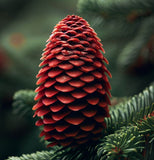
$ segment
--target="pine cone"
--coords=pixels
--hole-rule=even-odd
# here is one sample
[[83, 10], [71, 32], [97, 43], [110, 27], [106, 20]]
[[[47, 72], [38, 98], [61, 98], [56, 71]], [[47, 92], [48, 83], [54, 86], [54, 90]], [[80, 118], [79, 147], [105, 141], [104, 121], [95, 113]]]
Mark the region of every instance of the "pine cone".
[[101, 135], [102, 131], [105, 126], [104, 118], [109, 116], [109, 111], [108, 106], [110, 103], [109, 96], [111, 96], [110, 91], [111, 88], [106, 73], [111, 77], [110, 73], [105, 66], [103, 62], [109, 63], [102, 54], [103, 49], [99, 39], [94, 31], [84, 19], [78, 16], [72, 15], [65, 18], [57, 24], [50, 37], [47, 41], [47, 44], [41, 59], [42, 61], [39, 66], [42, 67], [37, 75], [38, 80], [36, 84], [40, 86], [34, 91], [38, 92], [35, 98], [38, 102], [34, 105], [33, 110], [36, 110], [34, 116], [42, 117], [36, 122], [36, 126], [44, 125], [44, 129], [39, 136], [45, 136], [45, 140], [50, 142], [49, 146], [59, 145], [66, 146], [76, 146], [80, 144], [97, 140]]

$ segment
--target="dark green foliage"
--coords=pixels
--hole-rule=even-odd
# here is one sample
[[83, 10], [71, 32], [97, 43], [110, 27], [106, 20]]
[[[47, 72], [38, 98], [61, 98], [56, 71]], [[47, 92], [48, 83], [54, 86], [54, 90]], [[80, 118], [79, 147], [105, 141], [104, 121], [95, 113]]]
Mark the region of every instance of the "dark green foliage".
[[150, 114], [148, 117], [144, 117], [146, 118], [141, 121], [137, 123], [136, 124], [139, 129], [139, 131], [140, 133], [146, 135], [144, 136], [148, 136], [148, 140], [151, 144], [154, 140], [154, 116], [151, 117]]
[[[99, 34], [103, 35], [103, 39], [105, 42], [106, 38], [108, 41], [109, 39], [110, 38], [118, 40], [117, 38], [122, 38], [124, 41], [127, 36], [127, 38], [133, 36], [138, 29], [143, 21], [141, 20], [145, 20], [148, 16], [153, 16], [154, 10], [154, 2], [151, 0], [143, 1], [145, 0], [137, 0], [139, 1], [133, 0], [116, 0], [118, 1], [110, 0], [107, 1], [103, 0], [79, 0], [78, 7], [78, 12], [87, 18], [97, 29], [103, 29], [103, 32]], [[100, 21], [97, 23], [95, 22]], [[87, 16], [90, 15], [92, 16]]]
[[[147, 88], [141, 93], [130, 98], [124, 102], [120, 103], [115, 106], [110, 106], [110, 113], [111, 117], [106, 120], [107, 125], [107, 129], [103, 133], [102, 138], [94, 144], [87, 144], [74, 148], [53, 147], [51, 152], [46, 152], [46, 155], [43, 157], [47, 160], [106, 160], [114, 160], [118, 159], [137, 160], [142, 160], [140, 159], [148, 160], [148, 158], [152, 158], [153, 154], [152, 150], [154, 146], [153, 144], [154, 136], [154, 119], [153, 115], [154, 105], [154, 84], [153, 84]], [[9, 158], [8, 160], [25, 160], [28, 156], [33, 160], [33, 157], [35, 157], [35, 160], [41, 160], [41, 155], [44, 156], [44, 151], [39, 152], [29, 155], [24, 155], [20, 157], [12, 157], [12, 159]], [[19, 102], [24, 102], [23, 97], [30, 95], [34, 96], [34, 91], [21, 91], [14, 94], [16, 95], [21, 92], [23, 96], [16, 96]], [[31, 105], [33, 100], [30, 97], [30, 101]], [[17, 107], [16, 105], [14, 109]], [[145, 152], [145, 154], [142, 153]]]
[[143, 92], [138, 95], [136, 95], [131, 98], [127, 100], [123, 103], [121, 103], [115, 106], [111, 106], [110, 109], [110, 113], [111, 117], [105, 119], [107, 124], [107, 128], [105, 132], [105, 134], [113, 133], [116, 130], [123, 126], [126, 126], [130, 124], [131, 123], [143, 118], [149, 114], [154, 110], [154, 84], [153, 84], [148, 88], [146, 88]]
[[154, 20], [154, 15], [149, 17], [144, 20], [143, 21], [140, 25], [140, 29], [139, 29], [137, 34], [136, 37], [129, 42], [119, 55], [117, 63], [118, 63], [119, 67], [128, 68], [133, 64], [135, 64], [137, 60], [140, 55], [144, 57], [142, 58], [145, 58], [144, 62], [149, 60], [147, 59], [150, 53], [147, 52], [149, 52], [145, 45], [151, 40], [152, 40], [151, 38], [154, 33], [153, 27], [154, 29], [154, 23], [153, 18]]
[[[132, 0], [116, 0], [118, 1], [110, 0], [107, 1], [103, 0], [79, 0], [78, 8], [80, 12], [96, 13], [100, 14], [101, 13], [103, 17], [107, 19], [107, 18], [114, 17], [124, 17], [133, 11], [135, 11], [141, 14], [141, 13], [143, 14], [145, 10], [146, 11], [152, 11], [152, 10], [154, 7], [154, 2], [151, 0], [145, 0], [147, 1], [141, 0], [136, 0], [138, 1]], [[87, 8], [90, 10], [85, 10], [85, 8]], [[143, 10], [144, 8], [144, 11]]]
[[147, 160], [151, 160], [154, 156], [153, 149], [154, 151], [154, 116], [151, 117], [150, 114], [147, 118], [146, 116], [144, 120], [137, 123], [136, 124], [139, 129], [140, 134], [143, 134], [144, 136], [145, 142], [144, 146], [145, 144], [144, 154], [145, 158], [143, 159]]
[[[152, 159], [153, 155], [153, 151], [154, 129], [154, 117], [148, 117], [147, 119], [139, 120], [133, 125], [123, 127], [119, 130], [118, 130], [113, 134], [111, 134], [102, 139], [102, 144], [101, 142], [98, 146], [98, 152], [97, 152], [101, 160], [105, 159], [106, 160], [114, 159], [115, 160], [120, 158], [121, 159], [127, 158], [131, 160], [138, 160], [145, 159], [143, 160]], [[143, 151], [146, 151], [144, 157], [143, 156]]]
[[62, 148], [54, 152], [55, 153], [51, 156], [51, 160], [85, 160], [83, 159], [92, 160], [98, 160], [96, 145], [97, 144], [87, 144], [74, 148]]
[[30, 154], [23, 154], [22, 156], [18, 157], [9, 157], [8, 160], [50, 160], [50, 157], [53, 153], [50, 151], [41, 151], [43, 152], [38, 152]]
[[114, 133], [107, 136], [103, 139], [102, 143], [99, 144], [98, 149], [98, 154], [100, 158], [100, 160], [109, 160], [113, 159], [114, 160], [127, 158], [131, 160], [139, 160], [143, 159], [141, 152], [144, 147], [144, 144], [143, 135], [140, 134], [138, 128], [135, 126], [130, 126], [128, 127], [124, 127]]
[[107, 54], [106, 55], [110, 63], [109, 68], [114, 78], [109, 81], [111, 81], [112, 91], [111, 91], [113, 96], [129, 96], [139, 92], [143, 89], [153, 81], [154, 73], [154, 58], [153, 47], [154, 37], [153, 39], [154, 32], [153, 28], [154, 24], [154, 1], [152, 0], [104, 0], [79, 0], [78, 7], [78, 11], [82, 16], [88, 20], [88, 21], [97, 32], [99, 37], [103, 40], [104, 48]]
[[25, 115], [28, 116], [32, 117], [32, 106], [35, 104], [34, 100], [34, 96], [37, 94], [32, 90], [20, 90], [16, 92], [13, 97], [14, 102], [13, 103], [13, 112], [16, 114], [20, 115], [21, 117]]

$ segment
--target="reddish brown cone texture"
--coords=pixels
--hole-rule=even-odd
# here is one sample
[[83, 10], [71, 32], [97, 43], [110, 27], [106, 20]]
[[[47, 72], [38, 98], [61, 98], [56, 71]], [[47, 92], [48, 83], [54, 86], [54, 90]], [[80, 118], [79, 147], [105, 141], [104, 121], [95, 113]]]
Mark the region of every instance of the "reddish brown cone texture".
[[99, 39], [94, 31], [85, 20], [78, 16], [72, 15], [73, 16], [68, 16], [57, 24], [50, 37], [41, 58], [42, 62], [39, 66], [42, 67], [37, 76], [38, 80], [36, 84], [40, 86], [36, 90], [37, 94], [35, 98], [38, 102], [34, 105], [33, 110], [36, 110], [34, 116], [36, 115], [42, 118], [36, 122], [37, 127], [42, 125], [45, 127], [39, 136], [45, 136], [45, 140], [51, 142], [48, 146], [60, 145], [65, 146], [74, 146], [88, 142], [97, 140], [101, 135], [102, 130], [105, 126], [104, 118], [109, 116], [108, 106], [110, 102], [109, 98], [110, 94], [110, 85], [106, 73], [111, 77], [110, 73], [105, 66], [104, 62], [109, 63], [102, 54], [103, 49]]

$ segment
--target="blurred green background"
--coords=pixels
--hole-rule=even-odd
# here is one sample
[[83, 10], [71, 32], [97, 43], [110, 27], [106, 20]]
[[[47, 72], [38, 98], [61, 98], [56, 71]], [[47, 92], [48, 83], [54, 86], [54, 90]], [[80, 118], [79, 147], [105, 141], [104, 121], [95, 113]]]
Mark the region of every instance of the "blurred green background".
[[116, 3], [112, 0], [44, 0], [0, 0], [0, 72], [0, 160], [5, 159], [9, 156], [19, 156], [23, 153], [30, 153], [46, 149], [44, 145], [40, 141], [38, 128], [34, 126], [34, 121], [32, 118], [31, 105], [29, 105], [29, 114], [20, 113], [20, 107], [17, 115], [14, 113], [12, 108], [13, 96], [16, 91], [23, 89], [35, 90], [36, 86], [35, 84], [36, 80], [35, 76], [39, 70], [38, 66], [40, 62], [42, 51], [45, 47], [46, 41], [50, 35], [55, 25], [69, 14], [77, 14], [86, 19], [95, 30], [102, 41], [106, 52], [105, 56], [111, 64], [107, 66], [113, 77], [110, 81], [112, 88], [111, 94], [115, 97], [122, 97], [131, 96], [140, 92], [154, 80], [154, 28], [154, 6], [152, 0], [147, 0], [146, 3], [140, 3], [141, 0], [136, 0], [134, 4], [128, 0], [120, 1], [115, 1]]
[[35, 84], [36, 80], [35, 76], [39, 70], [38, 66], [42, 52], [45, 47], [46, 41], [50, 35], [52, 31], [54, 26], [62, 19], [69, 14], [76, 14], [76, 8], [77, 0], [34, 0], [0, 0], [0, 67], [0, 160], [2, 160], [10, 156], [18, 156], [24, 153], [29, 153], [44, 149], [46, 148], [40, 143], [40, 139], [38, 137], [39, 133], [34, 126], [34, 122], [32, 121], [30, 116], [28, 117], [17, 115], [12, 113], [12, 99], [14, 92], [15, 92], [21, 89], [34, 89], [36, 88]]

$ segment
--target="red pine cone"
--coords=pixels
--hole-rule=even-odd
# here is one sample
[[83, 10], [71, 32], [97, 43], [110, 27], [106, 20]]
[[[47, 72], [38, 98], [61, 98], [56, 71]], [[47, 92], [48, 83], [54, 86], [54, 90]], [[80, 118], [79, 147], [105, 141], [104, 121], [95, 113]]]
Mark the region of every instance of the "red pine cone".
[[39, 136], [45, 136], [45, 140], [50, 142], [49, 146], [59, 145], [66, 146], [74, 146], [88, 142], [97, 140], [101, 135], [102, 130], [105, 126], [104, 118], [109, 116], [109, 111], [108, 106], [110, 103], [108, 96], [111, 96], [110, 91], [111, 88], [106, 73], [111, 77], [110, 73], [105, 66], [104, 62], [108, 63], [100, 51], [104, 51], [99, 39], [94, 31], [84, 19], [78, 16], [72, 15], [65, 18], [57, 24], [50, 37], [47, 41], [47, 44], [41, 59], [42, 61], [39, 66], [42, 67], [37, 75], [38, 80], [36, 84], [40, 86], [34, 91], [38, 92], [35, 98], [38, 102], [34, 105], [33, 110], [36, 110], [34, 116], [42, 117], [36, 122], [36, 126], [44, 125], [44, 129]]

